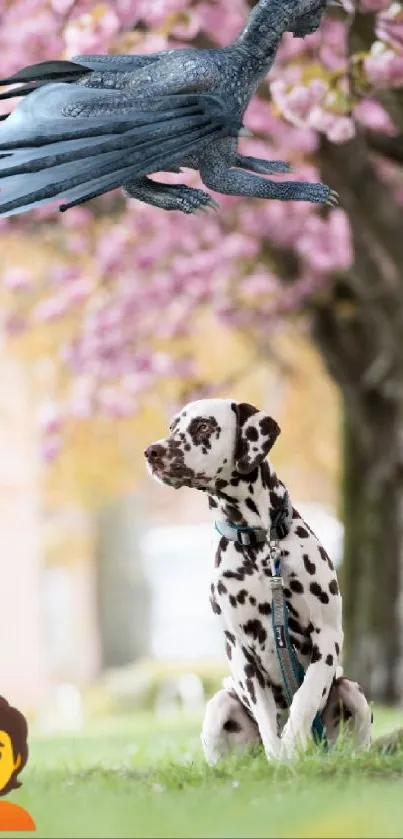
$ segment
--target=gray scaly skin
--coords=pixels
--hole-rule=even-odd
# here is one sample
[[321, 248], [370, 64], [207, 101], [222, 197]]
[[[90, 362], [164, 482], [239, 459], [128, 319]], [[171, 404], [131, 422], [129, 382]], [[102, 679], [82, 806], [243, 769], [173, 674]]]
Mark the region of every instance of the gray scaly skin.
[[[253, 9], [245, 27], [234, 43], [228, 47], [208, 50], [175, 49], [149, 55], [133, 56], [78, 56], [72, 60], [82, 65], [84, 74], [74, 78], [74, 82], [89, 88], [122, 91], [118, 98], [124, 108], [125, 92], [136, 95], [139, 105], [152, 111], [156, 97], [197, 93], [219, 95], [236, 123], [241, 127], [244, 114], [252, 97], [272, 66], [283, 32], [290, 31], [300, 38], [318, 29], [327, 0], [260, 0]], [[238, 132], [233, 135], [216, 138], [195, 152], [185, 155], [172, 166], [165, 167], [166, 171], [180, 171], [184, 167], [199, 171], [203, 183], [209, 188], [222, 194], [247, 197], [305, 201], [333, 206], [337, 205], [337, 194], [327, 186], [319, 183], [277, 182], [262, 176], [287, 172], [290, 166], [280, 161], [268, 161], [240, 155], [237, 150]], [[204, 190], [190, 188], [183, 184], [169, 185], [154, 182], [144, 174], [122, 183], [126, 195], [165, 210], [178, 210], [187, 213], [219, 206]], [[109, 70], [112, 60], [115, 69]], [[68, 106], [64, 112], [69, 115]]]

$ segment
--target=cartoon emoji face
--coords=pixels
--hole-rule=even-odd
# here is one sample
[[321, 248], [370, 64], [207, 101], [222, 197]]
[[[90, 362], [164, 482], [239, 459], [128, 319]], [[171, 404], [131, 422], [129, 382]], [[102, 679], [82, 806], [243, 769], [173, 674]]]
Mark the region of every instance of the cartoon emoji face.
[[4, 789], [8, 784], [13, 775], [20, 768], [22, 761], [21, 754], [14, 754], [13, 745], [9, 734], [5, 731], [0, 729], [0, 791]]

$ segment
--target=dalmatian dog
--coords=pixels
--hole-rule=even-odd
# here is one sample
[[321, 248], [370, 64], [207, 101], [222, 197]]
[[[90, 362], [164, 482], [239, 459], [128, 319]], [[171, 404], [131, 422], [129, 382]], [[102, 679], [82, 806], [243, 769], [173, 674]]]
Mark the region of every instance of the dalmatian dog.
[[[173, 488], [190, 487], [205, 492], [218, 525], [214, 533], [214, 555], [210, 603], [221, 625], [231, 676], [207, 705], [201, 739], [206, 759], [212, 764], [233, 749], [261, 742], [268, 760], [293, 758], [298, 751], [306, 749], [316, 713], [321, 712], [329, 742], [336, 741], [342, 721], [354, 733], [358, 747], [369, 748], [371, 736], [371, 711], [358, 685], [342, 677], [339, 661], [343, 642], [341, 597], [334, 567], [325, 550], [308, 525], [293, 506], [288, 531], [280, 541], [283, 587], [289, 615], [288, 624], [290, 639], [306, 675], [288, 707], [271, 624], [272, 601], [269, 580], [271, 573], [268, 543], [253, 540], [247, 545], [235, 538], [239, 528], [254, 528], [268, 532], [285, 500], [286, 489], [267, 458], [281, 430], [273, 418], [249, 404], [226, 399], [206, 399], [189, 403], [172, 420], [167, 437], [152, 444], [145, 451], [148, 470], [155, 479]], [[220, 522], [233, 531], [234, 538], [220, 534]]]

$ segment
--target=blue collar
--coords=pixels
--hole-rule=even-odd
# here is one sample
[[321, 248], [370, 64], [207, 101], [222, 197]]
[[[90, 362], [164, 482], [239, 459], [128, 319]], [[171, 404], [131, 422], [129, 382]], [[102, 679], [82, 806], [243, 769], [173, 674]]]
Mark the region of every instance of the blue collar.
[[215, 520], [215, 528], [221, 536], [245, 546], [253, 546], [274, 540], [280, 540], [287, 536], [290, 530], [293, 510], [287, 489], [285, 490], [280, 508], [275, 512], [271, 510], [271, 525], [270, 532], [264, 528], [243, 526], [220, 520]]

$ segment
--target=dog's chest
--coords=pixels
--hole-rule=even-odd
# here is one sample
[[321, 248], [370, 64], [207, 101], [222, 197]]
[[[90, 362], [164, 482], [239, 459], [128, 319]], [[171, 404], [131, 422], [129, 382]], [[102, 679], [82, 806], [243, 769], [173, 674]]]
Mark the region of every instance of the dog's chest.
[[[229, 544], [224, 551], [217, 551], [212, 583], [210, 600], [213, 610], [218, 617], [225, 635], [227, 656], [231, 662], [233, 646], [240, 645], [253, 654], [260, 663], [263, 670], [275, 681], [282, 681], [278, 662], [272, 623], [272, 597], [270, 581], [270, 573], [267, 551], [247, 552], [240, 553], [233, 544]], [[283, 581], [289, 617], [289, 630], [302, 664], [308, 661], [311, 653], [310, 626], [308, 605], [302, 596], [292, 592], [292, 581], [296, 579], [296, 572], [285, 558], [283, 564]]]

